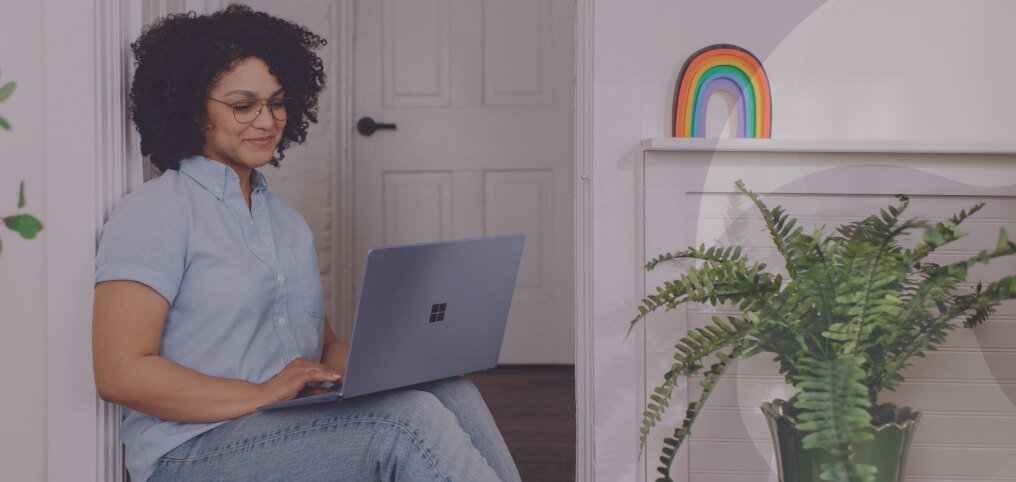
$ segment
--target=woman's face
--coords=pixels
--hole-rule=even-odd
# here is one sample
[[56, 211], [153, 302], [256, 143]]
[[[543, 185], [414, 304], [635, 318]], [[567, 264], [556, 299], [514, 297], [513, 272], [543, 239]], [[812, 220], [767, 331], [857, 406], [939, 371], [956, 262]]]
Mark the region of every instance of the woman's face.
[[[262, 103], [282, 102], [283, 89], [275, 76], [270, 73], [268, 65], [260, 58], [250, 57], [236, 64], [234, 68], [223, 75], [218, 83], [210, 90], [206, 104], [210, 126], [206, 129], [203, 152], [205, 156], [233, 167], [242, 176], [249, 173], [250, 169], [263, 166], [270, 161], [281, 138], [286, 121], [275, 120], [267, 104], [262, 107]], [[252, 122], [244, 123], [237, 121], [231, 105], [237, 106], [241, 109], [238, 114], [245, 110], [251, 115], [260, 108], [261, 112]], [[276, 109], [276, 115], [282, 114]]]

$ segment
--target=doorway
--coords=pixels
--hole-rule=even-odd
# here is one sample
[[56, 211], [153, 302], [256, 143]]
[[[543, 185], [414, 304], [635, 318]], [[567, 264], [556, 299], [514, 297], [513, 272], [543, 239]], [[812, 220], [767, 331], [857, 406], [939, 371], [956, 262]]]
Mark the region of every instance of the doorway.
[[574, 2], [566, 0], [405, 0], [360, 0], [355, 3], [355, 35], [352, 102], [356, 122], [388, 128], [359, 130], [352, 138], [353, 244], [353, 277], [362, 272], [365, 252], [371, 247], [515, 233], [526, 234], [526, 243], [500, 361], [509, 364], [574, 364], [573, 186], [574, 60]]

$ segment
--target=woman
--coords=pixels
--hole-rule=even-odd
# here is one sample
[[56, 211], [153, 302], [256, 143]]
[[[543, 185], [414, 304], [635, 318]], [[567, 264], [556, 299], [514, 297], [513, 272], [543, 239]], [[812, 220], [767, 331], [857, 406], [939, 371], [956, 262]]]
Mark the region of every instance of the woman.
[[297, 25], [237, 5], [209, 16], [173, 15], [146, 29], [133, 47], [137, 62], [129, 109], [141, 135], [141, 149], [164, 174], [124, 198], [103, 229], [97, 257], [93, 329], [94, 374], [100, 397], [127, 407], [120, 435], [126, 446], [126, 463], [133, 480], [519, 480], [519, 475], [489, 413], [474, 386], [460, 378], [343, 402], [259, 413], [258, 406], [292, 398], [317, 382], [335, 382], [342, 378], [348, 346], [335, 338], [324, 314], [322, 290], [310, 229], [300, 215], [269, 193], [260, 167], [279, 164], [286, 148], [305, 139], [308, 122], [316, 122], [317, 99], [325, 80], [320, 58], [313, 51], [326, 41]]

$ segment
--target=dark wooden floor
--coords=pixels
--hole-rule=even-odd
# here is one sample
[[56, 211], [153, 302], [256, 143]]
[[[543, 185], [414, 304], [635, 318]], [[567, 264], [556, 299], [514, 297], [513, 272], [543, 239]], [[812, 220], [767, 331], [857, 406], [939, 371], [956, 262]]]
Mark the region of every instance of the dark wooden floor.
[[466, 375], [482, 393], [514, 459], [524, 482], [548, 482], [573, 481], [575, 477], [575, 414], [574, 367], [570, 365], [504, 365], [482, 372]]

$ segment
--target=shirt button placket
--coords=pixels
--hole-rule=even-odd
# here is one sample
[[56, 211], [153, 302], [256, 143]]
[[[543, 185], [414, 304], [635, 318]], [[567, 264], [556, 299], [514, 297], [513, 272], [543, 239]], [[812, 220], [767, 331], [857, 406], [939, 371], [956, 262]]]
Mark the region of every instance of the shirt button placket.
[[288, 291], [285, 284], [286, 278], [282, 271], [281, 261], [272, 248], [274, 244], [272, 236], [271, 224], [263, 207], [265, 200], [262, 192], [256, 192], [252, 199], [255, 213], [252, 217], [258, 231], [261, 235], [262, 246], [266, 249], [266, 261], [276, 269], [276, 296], [273, 310], [276, 314], [275, 324], [282, 339], [282, 343], [286, 351], [292, 351], [291, 356], [300, 356], [296, 349], [296, 341], [290, 328], [290, 321], [285, 317], [286, 309], [285, 301], [288, 297]]

